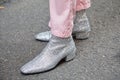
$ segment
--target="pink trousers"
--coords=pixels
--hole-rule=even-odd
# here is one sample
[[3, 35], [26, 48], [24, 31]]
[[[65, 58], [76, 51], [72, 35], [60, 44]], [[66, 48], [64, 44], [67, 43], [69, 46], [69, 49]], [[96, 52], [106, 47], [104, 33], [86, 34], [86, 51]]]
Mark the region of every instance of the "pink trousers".
[[50, 19], [49, 26], [51, 29], [52, 34], [59, 37], [63, 38], [67, 38], [67, 37], [71, 36], [72, 32], [73, 24], [73, 19], [75, 15], [76, 11], [80, 11], [80, 10], [89, 8], [91, 4], [90, 1], [91, 0], [49, 0], [50, 8]]

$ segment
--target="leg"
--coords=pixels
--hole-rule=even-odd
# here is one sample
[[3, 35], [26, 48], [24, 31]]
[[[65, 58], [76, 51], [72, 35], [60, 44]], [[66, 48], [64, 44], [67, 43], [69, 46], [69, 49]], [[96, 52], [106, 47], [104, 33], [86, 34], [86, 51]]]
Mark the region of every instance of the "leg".
[[[73, 32], [72, 31], [73, 37], [74, 35], [76, 39], [87, 39], [89, 36], [90, 29], [89, 22], [86, 15], [85, 10], [85, 9], [89, 8], [91, 4], [90, 1], [91, 0], [75, 0], [76, 2], [72, 5], [76, 5], [73, 7], [74, 15], [75, 17], [75, 11], [77, 11], [76, 16], [77, 16], [74, 21], [74, 25]], [[51, 37], [51, 31], [48, 31], [40, 33], [36, 35], [35, 34], [35, 38], [38, 40], [47, 41], [49, 41]], [[57, 12], [54, 12], [59, 15], [56, 16], [59, 17], [63, 14], [65, 13], [58, 14], [56, 8], [52, 6], [53, 7], [51, 11], [54, 9], [54, 11], [56, 11]], [[53, 21], [51, 20], [49, 26], [51, 26], [51, 23], [54, 24], [54, 23], [51, 22], [55, 21], [54, 19]], [[62, 16], [65, 17], [66, 16], [66, 20], [69, 16], [68, 15], [70, 14], [66, 15]], [[63, 32], [60, 33], [63, 35]], [[65, 36], [67, 33], [64, 33]], [[71, 31], [69, 28], [68, 33], [69, 31], [70, 30]], [[62, 28], [65, 29], [65, 28], [66, 27]], [[56, 31], [55, 31], [56, 33], [58, 32]], [[52, 4], [54, 5], [53, 2]], [[60, 17], [59, 20], [61, 19]], [[53, 15], [52, 17], [54, 17]], [[55, 19], [57, 19], [56, 17]], [[63, 21], [62, 23], [64, 23]], [[64, 24], [63, 25], [64, 27]]]
[[89, 35], [91, 30], [90, 26], [89, 21], [86, 14], [86, 9], [88, 9], [91, 5], [90, 0], [77, 0], [76, 7], [76, 17], [74, 21], [74, 25], [73, 32], [74, 30], [73, 35], [74, 33], [73, 37], [74, 35], [76, 39], [83, 39], [81, 40], [86, 39], [90, 36]]
[[26, 74], [42, 72], [49, 70], [55, 67], [61, 60], [65, 58], [66, 61], [72, 60], [75, 56], [76, 48], [73, 40], [71, 35], [73, 26], [73, 4], [74, 6], [73, 0], [50, 0], [50, 23], [49, 23], [51, 28], [52, 36], [48, 44], [47, 45], [40, 54], [31, 61], [24, 65], [21, 69], [22, 73]]
[[80, 11], [84, 9], [88, 9], [91, 5], [91, 4], [90, 0], [77, 0], [76, 7], [76, 11]]
[[73, 10], [74, 11], [73, 7], [75, 7], [74, 0], [59, 0], [61, 1], [55, 0], [51, 0], [50, 3], [50, 20], [49, 25], [51, 29], [52, 34], [54, 34], [56, 36], [63, 37], [67, 37], [71, 35], [73, 26], [73, 12], [74, 14]]

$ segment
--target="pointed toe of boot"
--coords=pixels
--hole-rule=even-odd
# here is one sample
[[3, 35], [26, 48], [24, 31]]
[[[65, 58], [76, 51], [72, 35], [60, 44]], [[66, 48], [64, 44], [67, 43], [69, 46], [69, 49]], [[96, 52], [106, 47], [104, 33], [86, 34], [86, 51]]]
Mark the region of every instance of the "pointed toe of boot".
[[42, 66], [38, 68], [33, 66], [30, 67], [26, 65], [25, 65], [20, 69], [21, 73], [26, 74], [30, 74], [39, 73], [44, 71], [44, 67], [43, 69]]
[[20, 68], [21, 73], [26, 74], [28, 74], [32, 72], [28, 69], [27, 69], [23, 66], [24, 67]]
[[49, 31], [45, 31], [47, 32], [38, 33], [40, 34], [35, 35], [35, 39], [38, 40], [43, 41], [47, 41], [48, 42], [50, 40], [51, 36], [51, 32]]

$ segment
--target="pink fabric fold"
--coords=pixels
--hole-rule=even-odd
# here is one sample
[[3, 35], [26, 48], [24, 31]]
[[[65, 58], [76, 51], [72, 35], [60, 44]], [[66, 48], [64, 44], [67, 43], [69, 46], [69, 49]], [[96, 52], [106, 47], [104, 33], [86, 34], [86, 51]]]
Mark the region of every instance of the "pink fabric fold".
[[73, 19], [76, 12], [76, 11], [80, 11], [80, 10], [89, 8], [91, 4], [90, 5], [90, 0], [49, 0], [50, 8], [50, 19], [49, 26], [51, 29], [52, 34], [59, 37], [64, 38], [71, 36], [72, 32], [73, 24]]

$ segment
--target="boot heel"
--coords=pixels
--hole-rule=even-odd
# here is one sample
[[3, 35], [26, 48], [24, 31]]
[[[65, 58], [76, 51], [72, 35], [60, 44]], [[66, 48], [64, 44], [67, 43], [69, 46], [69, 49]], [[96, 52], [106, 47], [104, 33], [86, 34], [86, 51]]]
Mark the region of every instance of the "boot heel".
[[75, 38], [80, 40], [84, 40], [89, 38], [90, 31], [86, 32], [83, 32], [75, 33]]
[[67, 56], [66, 55], [65, 61], [69, 61], [74, 59], [76, 55], [76, 50], [72, 50], [74, 51], [72, 52]]

